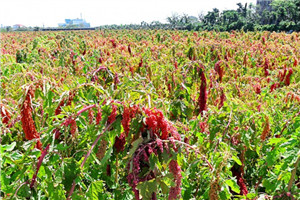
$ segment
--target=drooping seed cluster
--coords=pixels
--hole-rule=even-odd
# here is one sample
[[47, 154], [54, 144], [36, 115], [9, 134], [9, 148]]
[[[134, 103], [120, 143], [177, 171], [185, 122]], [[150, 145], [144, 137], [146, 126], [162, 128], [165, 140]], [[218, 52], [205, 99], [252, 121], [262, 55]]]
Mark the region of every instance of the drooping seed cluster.
[[9, 121], [11, 120], [11, 116], [7, 109], [3, 106], [5, 105], [0, 104], [1, 115], [2, 119], [2, 123], [8, 125], [9, 125]]
[[173, 174], [174, 178], [175, 186], [170, 188], [169, 197], [168, 199], [170, 200], [174, 200], [179, 198], [181, 193], [181, 181], [182, 177], [181, 173], [181, 169], [176, 160], [171, 160], [169, 164], [169, 169], [172, 174]]
[[[141, 143], [133, 155], [131, 160], [127, 166], [128, 174], [127, 179], [129, 184], [132, 188], [135, 194], [136, 199], [140, 199], [138, 190], [136, 187], [138, 183], [147, 181], [156, 178], [157, 172], [150, 169], [150, 163], [149, 159], [152, 153], [153, 154], [157, 155], [166, 151], [171, 157], [170, 146], [175, 151], [177, 151], [175, 143], [175, 140], [180, 140], [180, 136], [178, 133], [176, 128], [166, 119], [161, 111], [155, 108], [151, 109], [147, 108], [142, 108], [142, 109], [146, 116], [145, 117], [143, 125], [141, 129], [141, 133], [145, 132], [149, 134], [148, 137], [150, 137], [150, 141], [145, 142]], [[173, 174], [174, 178], [175, 186], [170, 188], [169, 199], [176, 199], [180, 197], [181, 189], [181, 169], [176, 160], [171, 160], [169, 164], [169, 171]], [[146, 174], [140, 174], [145, 170], [150, 171]], [[153, 193], [152, 196], [155, 200], [156, 194], [157, 193]], [[165, 141], [164, 140], [170, 141], [170, 145]], [[127, 114], [124, 116], [128, 116], [129, 111], [126, 111]], [[116, 142], [121, 143], [117, 139]]]
[[207, 108], [207, 83], [205, 75], [203, 70], [202, 69], [200, 73], [201, 83], [200, 88], [200, 92], [198, 100], [199, 112], [201, 115]]
[[146, 126], [144, 128], [152, 131], [154, 135], [155, 135], [161, 139], [165, 140], [166, 139], [170, 137], [174, 137], [176, 140], [180, 140], [180, 136], [177, 131], [175, 127], [173, 126], [171, 122], [170, 122], [166, 119], [161, 111], [155, 108], [153, 109], [143, 108], [143, 109], [147, 116], [145, 122], [146, 122]]
[[21, 106], [21, 117], [22, 127], [25, 134], [25, 138], [28, 140], [38, 139], [37, 142], [37, 148], [42, 149], [42, 144], [39, 138], [40, 138], [40, 136], [35, 127], [35, 124], [32, 115], [32, 110], [33, 112], [32, 105], [32, 100], [34, 97], [34, 90], [32, 86], [31, 85], [28, 89], [25, 99], [22, 105]]

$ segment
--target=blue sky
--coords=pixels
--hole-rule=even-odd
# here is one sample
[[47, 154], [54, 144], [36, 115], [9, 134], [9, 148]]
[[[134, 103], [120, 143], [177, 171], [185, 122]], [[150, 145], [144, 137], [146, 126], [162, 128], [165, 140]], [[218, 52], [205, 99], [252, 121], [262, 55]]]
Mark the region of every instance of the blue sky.
[[109, 24], [122, 24], [139, 23], [143, 21], [149, 22], [157, 20], [157, 21], [166, 22], [166, 18], [174, 13], [182, 14], [185, 13], [189, 15], [198, 16], [199, 13], [205, 13], [213, 8], [217, 8], [221, 10], [228, 9], [237, 9], [237, 2], [246, 3], [246, 2], [255, 4], [256, 0], [173, 0], [98, 0], [3, 0], [0, 4], [0, 24], [7, 25], [22, 24], [26, 26], [43, 26], [48, 27], [57, 26], [58, 23], [63, 23], [65, 18], [80, 18], [80, 14], [82, 13], [83, 18], [93, 26]]

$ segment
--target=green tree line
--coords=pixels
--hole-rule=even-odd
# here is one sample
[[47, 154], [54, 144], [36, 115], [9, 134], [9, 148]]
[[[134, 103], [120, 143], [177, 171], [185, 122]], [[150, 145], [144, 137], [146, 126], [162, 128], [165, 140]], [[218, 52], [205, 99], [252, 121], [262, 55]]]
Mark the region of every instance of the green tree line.
[[168, 23], [162, 23], [158, 21], [154, 21], [150, 23], [142, 22], [141, 24], [119, 25], [108, 25], [98, 27], [101, 29], [167, 29], [190, 30], [194, 30], [198, 31], [205, 30], [230, 31], [234, 30], [255, 31], [300, 31], [300, 0], [274, 0], [270, 5], [270, 9], [262, 9], [252, 4], [247, 4], [237, 3], [237, 8], [234, 10], [225, 10], [221, 12], [219, 9], [215, 8], [206, 14], [199, 14], [198, 18], [184, 14], [182, 15], [174, 14], [166, 19]]

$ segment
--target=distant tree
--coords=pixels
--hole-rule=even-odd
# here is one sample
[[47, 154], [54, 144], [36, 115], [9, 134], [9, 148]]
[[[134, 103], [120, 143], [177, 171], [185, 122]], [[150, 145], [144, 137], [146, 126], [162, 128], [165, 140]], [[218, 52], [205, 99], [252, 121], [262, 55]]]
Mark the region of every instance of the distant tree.
[[174, 13], [171, 17], [167, 17], [167, 21], [170, 23], [173, 28], [177, 25], [179, 24], [180, 20], [180, 16], [178, 14]]
[[291, 29], [297, 29], [297, 22], [298, 24], [300, 17], [300, 12], [298, 4], [299, 6], [299, 0], [288, 0], [282, 1], [284, 0], [280, 0], [272, 2], [271, 7], [272, 5], [272, 10], [271, 15], [276, 25], [280, 27], [277, 28], [287, 31]]
[[152, 21], [149, 26], [150, 26], [151, 29], [159, 29], [163, 27], [163, 24], [161, 22], [157, 21]]
[[271, 10], [266, 9], [262, 11], [252, 4], [247, 4], [237, 3], [237, 10], [225, 10], [221, 12], [216, 8], [206, 14], [202, 13], [198, 14], [198, 18], [184, 14], [180, 15], [175, 13], [166, 19], [168, 23], [164, 24], [158, 21], [154, 21], [149, 24], [143, 21], [141, 24], [119, 25], [109, 25], [99, 27], [102, 29], [167, 29], [190, 30], [207, 30], [226, 31], [237, 30], [252, 31], [256, 30], [261, 31], [265, 30], [272, 31], [288, 31], [292, 30], [296, 31], [300, 31], [300, 0], [274, 0], [271, 4]]
[[237, 11], [233, 10], [225, 10], [227, 11], [223, 11], [220, 18], [221, 25], [222, 25], [224, 30], [228, 31], [238, 29], [242, 27], [236, 27], [236, 22], [239, 21], [239, 13]]
[[6, 29], [7, 33], [8, 32], [12, 31], [12, 27], [11, 26], [7, 26]]
[[244, 7], [241, 3], [237, 3], [238, 8], [237, 11], [239, 13], [245, 18], [247, 17], [247, 4], [246, 2]]
[[149, 24], [147, 22], [143, 21], [141, 23], [141, 27], [145, 29], [149, 27]]
[[190, 23], [190, 19], [188, 15], [186, 14], [182, 14], [184, 15], [180, 16], [179, 22], [183, 24], [185, 24]]
[[218, 9], [216, 8], [214, 8], [213, 11], [209, 11], [207, 15], [204, 16], [204, 22], [206, 25], [213, 26], [217, 24], [218, 22], [219, 17], [220, 13]]
[[37, 27], [37, 26], [32, 29], [35, 31], [40, 31], [40, 27]]
[[204, 15], [203, 11], [198, 14], [198, 18], [200, 22], [203, 22], [204, 20], [205, 15]]

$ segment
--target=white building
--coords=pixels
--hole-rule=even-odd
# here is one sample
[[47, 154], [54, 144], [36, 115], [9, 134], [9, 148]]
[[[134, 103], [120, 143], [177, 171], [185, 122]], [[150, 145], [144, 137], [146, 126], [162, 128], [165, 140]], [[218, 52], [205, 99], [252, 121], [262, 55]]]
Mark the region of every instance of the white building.
[[78, 18], [76, 19], [65, 19], [65, 23], [59, 23], [58, 26], [60, 27], [64, 27], [71, 26], [83, 28], [88, 28], [90, 27], [90, 23], [87, 23], [84, 19], [80, 19]]
[[14, 26], [13, 24], [13, 28], [12, 26], [13, 30], [16, 30], [21, 28], [25, 28], [27, 27], [21, 24], [15, 24]]

